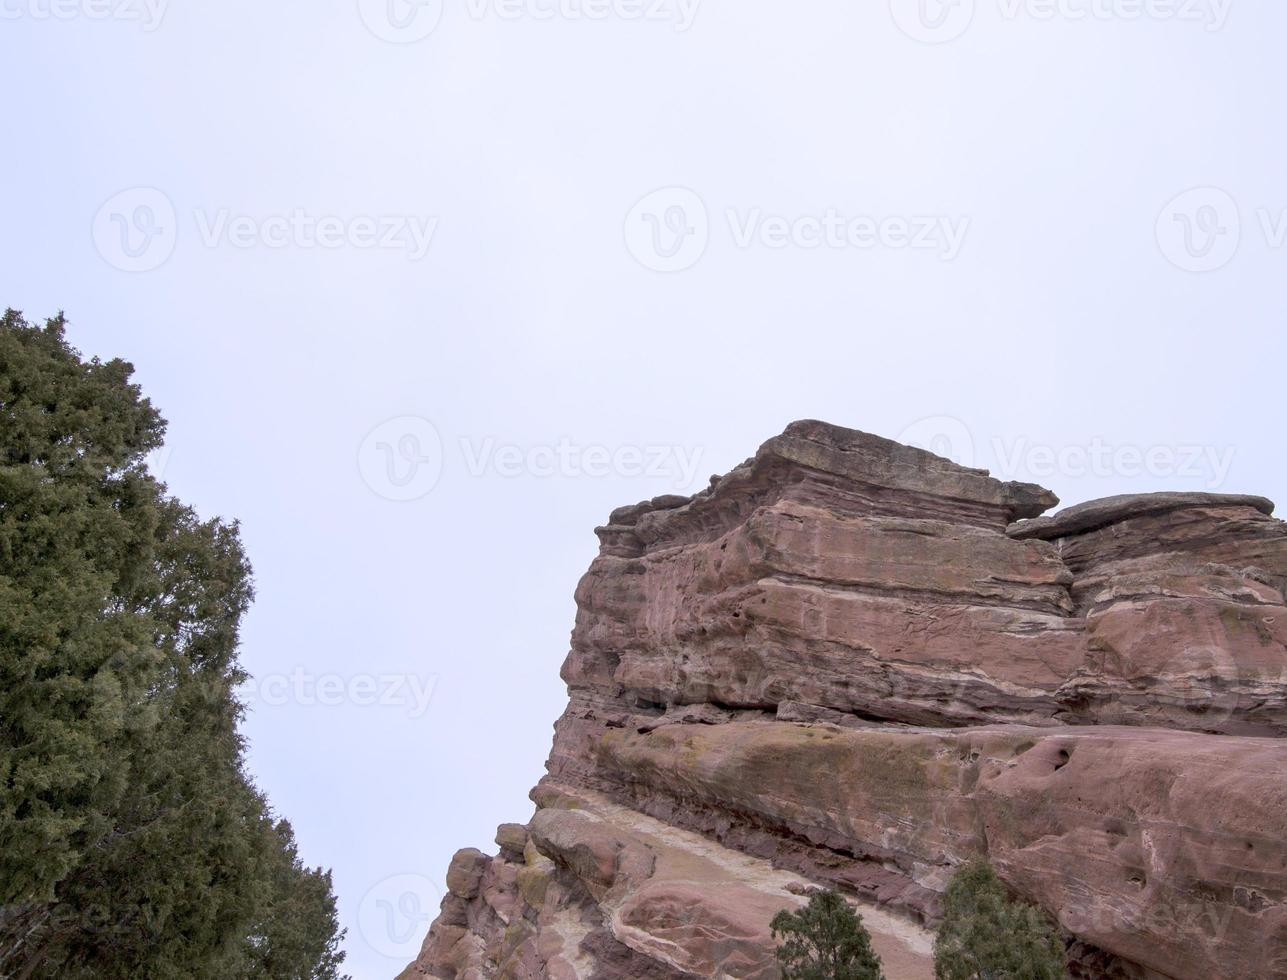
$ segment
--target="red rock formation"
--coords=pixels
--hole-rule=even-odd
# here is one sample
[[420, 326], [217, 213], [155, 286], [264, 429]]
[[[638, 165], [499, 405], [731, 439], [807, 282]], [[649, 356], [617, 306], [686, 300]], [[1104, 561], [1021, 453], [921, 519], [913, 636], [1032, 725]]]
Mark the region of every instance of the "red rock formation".
[[956, 865], [984, 854], [1014, 889], [1046, 909], [1066, 930], [1072, 971], [1083, 976], [1213, 980], [1287, 976], [1287, 531], [1264, 498], [1201, 494], [1160, 494], [1103, 499], [1039, 518], [1057, 500], [1035, 485], [1004, 483], [919, 450], [816, 422], [799, 422], [693, 498], [666, 497], [615, 511], [599, 533], [601, 551], [577, 589], [578, 617], [563, 675], [570, 693], [530, 824], [501, 828], [498, 858], [463, 850], [453, 863], [442, 913], [406, 977], [776, 977], [766, 925], [776, 909], [798, 904], [811, 882], [839, 885], [860, 902], [891, 980], [933, 976], [928, 954], [940, 893]]

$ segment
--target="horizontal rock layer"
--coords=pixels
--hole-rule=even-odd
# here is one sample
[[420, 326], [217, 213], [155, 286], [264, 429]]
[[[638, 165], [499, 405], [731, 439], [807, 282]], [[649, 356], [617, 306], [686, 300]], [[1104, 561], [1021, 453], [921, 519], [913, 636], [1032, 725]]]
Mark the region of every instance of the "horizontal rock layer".
[[1045, 908], [1065, 929], [1072, 971], [1083, 976], [1203, 978], [1287, 976], [1287, 799], [1287, 529], [1263, 497], [1171, 493], [1106, 499], [1040, 518], [1054, 495], [864, 434], [808, 421], [796, 424], [694, 498], [666, 497], [617, 510], [598, 532], [602, 550], [577, 588], [577, 623], [562, 674], [570, 689], [532, 821], [496, 859], [465, 851], [456, 861], [488, 883], [549, 871], [553, 900], [515, 905], [504, 888], [455, 886], [410, 976], [774, 976], [766, 921], [786, 903], [780, 887], [702, 921], [701, 874], [671, 878], [652, 831], [638, 844], [645, 812], [723, 854], [736, 853], [804, 880], [840, 886], [869, 910], [932, 927], [951, 870], [972, 855], [987, 855], [1013, 889]]

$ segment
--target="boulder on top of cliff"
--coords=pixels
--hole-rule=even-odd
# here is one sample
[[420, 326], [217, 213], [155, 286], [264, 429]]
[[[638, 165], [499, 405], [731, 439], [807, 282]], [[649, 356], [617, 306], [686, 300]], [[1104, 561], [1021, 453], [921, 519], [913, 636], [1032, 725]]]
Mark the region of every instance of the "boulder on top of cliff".
[[1066, 508], [1053, 515], [1020, 520], [1007, 528], [1007, 534], [1016, 539], [1036, 538], [1050, 540], [1082, 533], [1145, 515], [1156, 515], [1184, 508], [1250, 508], [1266, 516], [1272, 515], [1275, 508], [1274, 502], [1262, 496], [1195, 492], [1157, 492], [1153, 493], [1117, 495], [1093, 500]]

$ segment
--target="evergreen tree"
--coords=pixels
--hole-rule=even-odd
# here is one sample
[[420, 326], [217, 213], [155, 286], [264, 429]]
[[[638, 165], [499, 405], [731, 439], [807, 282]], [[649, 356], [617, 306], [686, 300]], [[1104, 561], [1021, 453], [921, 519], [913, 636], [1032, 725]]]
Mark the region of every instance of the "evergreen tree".
[[822, 891], [813, 893], [807, 906], [796, 912], [780, 911], [771, 922], [772, 935], [778, 943], [776, 953], [784, 980], [883, 980], [880, 959], [871, 947], [869, 934], [863, 925], [861, 918], [836, 891]]
[[162, 444], [165, 422], [130, 379], [133, 367], [122, 361], [85, 360], [66, 343], [61, 315], [39, 328], [11, 310], [0, 321], [0, 978], [234, 977], [335, 978], [342, 956], [329, 875], [300, 865], [289, 825], [278, 821], [244, 772], [235, 687], [246, 677], [237, 664], [238, 626], [254, 594], [236, 524], [201, 520], [147, 472], [144, 456]]
[[1034, 906], [1011, 899], [990, 865], [983, 861], [975, 861], [961, 867], [950, 883], [944, 898], [945, 917], [936, 938], [934, 950], [936, 980], [1062, 980], [1067, 976], [1063, 945], [1053, 924]]
[[263, 826], [269, 842], [268, 852], [273, 861], [270, 881], [270, 899], [249, 937], [249, 957], [243, 976], [257, 980], [277, 980], [281, 978], [335, 977], [344, 956], [338, 949], [340, 933], [330, 873], [304, 868], [298, 858], [292, 829], [285, 820], [271, 827]]

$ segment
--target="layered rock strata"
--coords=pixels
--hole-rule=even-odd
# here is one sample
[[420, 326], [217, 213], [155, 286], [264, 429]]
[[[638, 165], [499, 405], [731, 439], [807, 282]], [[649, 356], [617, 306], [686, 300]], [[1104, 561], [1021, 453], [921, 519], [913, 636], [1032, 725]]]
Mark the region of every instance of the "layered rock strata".
[[1064, 930], [1074, 975], [1188, 980], [1287, 976], [1287, 529], [1264, 498], [1209, 494], [1163, 494], [1110, 498], [1039, 517], [1058, 501], [1039, 486], [1003, 482], [909, 446], [816, 422], [796, 422], [753, 457], [691, 498], [665, 497], [617, 510], [598, 532], [602, 550], [577, 588], [577, 620], [563, 674], [570, 692], [529, 825], [502, 827], [497, 858], [466, 850], [456, 857], [442, 914], [406, 977], [775, 977], [767, 921], [815, 884], [839, 887], [861, 904], [892, 978], [930, 976], [929, 939], [951, 871], [970, 856], [985, 855], [1014, 890], [1047, 910]]

